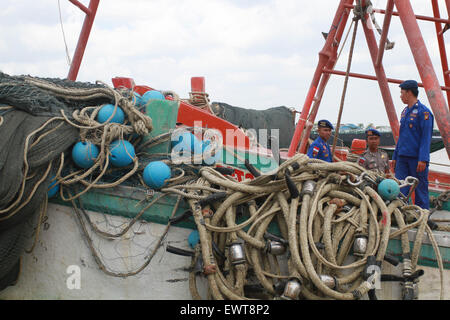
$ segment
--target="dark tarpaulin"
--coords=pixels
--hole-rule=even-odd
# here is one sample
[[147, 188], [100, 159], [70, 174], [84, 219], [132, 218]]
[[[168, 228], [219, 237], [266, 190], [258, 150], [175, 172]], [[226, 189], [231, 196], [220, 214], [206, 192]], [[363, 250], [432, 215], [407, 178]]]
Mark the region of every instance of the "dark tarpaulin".
[[[288, 108], [284, 106], [275, 107], [264, 110], [260, 110], [248, 109], [232, 106], [225, 103], [217, 102], [212, 102], [211, 107], [215, 115], [229, 122], [246, 129], [254, 129], [259, 134], [259, 129], [279, 129], [279, 148], [288, 148], [291, 142], [295, 128], [294, 120], [295, 121], [293, 112]], [[263, 145], [261, 146], [270, 148], [270, 138], [267, 146]], [[269, 130], [267, 135], [273, 135], [274, 133]]]

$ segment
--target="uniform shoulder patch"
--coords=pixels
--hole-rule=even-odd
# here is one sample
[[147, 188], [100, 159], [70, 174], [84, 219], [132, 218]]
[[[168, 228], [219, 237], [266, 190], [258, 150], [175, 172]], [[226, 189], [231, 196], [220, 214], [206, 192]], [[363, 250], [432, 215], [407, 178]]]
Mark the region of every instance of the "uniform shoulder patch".
[[358, 164], [362, 166], [365, 162], [366, 161], [364, 157], [361, 157], [358, 162]]
[[318, 146], [314, 146], [313, 149], [313, 156], [317, 156], [320, 150]]

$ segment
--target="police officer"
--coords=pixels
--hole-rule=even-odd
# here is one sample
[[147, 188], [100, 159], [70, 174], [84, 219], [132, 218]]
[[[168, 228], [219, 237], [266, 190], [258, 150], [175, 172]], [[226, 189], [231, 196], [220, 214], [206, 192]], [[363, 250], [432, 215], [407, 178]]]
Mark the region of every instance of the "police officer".
[[318, 132], [319, 136], [311, 145], [308, 150], [307, 154], [310, 158], [314, 158], [323, 160], [328, 162], [332, 162], [332, 156], [331, 152], [330, 147], [327, 142], [331, 135], [331, 131], [334, 129], [331, 123], [327, 120], [319, 120], [318, 123]]
[[[397, 179], [402, 180], [408, 176], [412, 176], [417, 178], [419, 182], [415, 190], [415, 204], [424, 209], [429, 209], [428, 178], [428, 168], [430, 157], [430, 146], [433, 129], [434, 117], [430, 110], [418, 100], [418, 85], [416, 81], [412, 80], [408, 80], [400, 84], [401, 92], [400, 99], [407, 105], [401, 114], [399, 138], [393, 156], [393, 165], [395, 169], [395, 175]], [[400, 191], [405, 195], [409, 194], [409, 187], [405, 187]]]
[[388, 155], [385, 151], [378, 148], [380, 141], [380, 132], [375, 129], [371, 128], [366, 131], [366, 136], [367, 140], [368, 148], [359, 158], [358, 163], [360, 165], [366, 169], [370, 170], [375, 171], [382, 174], [389, 174], [389, 159]]

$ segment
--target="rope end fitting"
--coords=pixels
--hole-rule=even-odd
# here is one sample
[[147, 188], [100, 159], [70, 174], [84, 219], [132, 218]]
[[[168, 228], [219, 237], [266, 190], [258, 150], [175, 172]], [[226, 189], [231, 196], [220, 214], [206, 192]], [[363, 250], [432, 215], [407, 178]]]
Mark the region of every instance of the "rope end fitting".
[[339, 198], [334, 198], [328, 202], [329, 205], [333, 204], [336, 205], [337, 209], [336, 211], [337, 213], [342, 211], [344, 206], [347, 204], [347, 201], [343, 199]]
[[312, 196], [314, 192], [316, 186], [316, 182], [312, 180], [307, 180], [303, 185], [301, 194], [302, 196], [307, 195], [308, 195]]
[[302, 287], [302, 282], [300, 278], [295, 277], [291, 277], [288, 281], [285, 286], [284, 291], [281, 297], [281, 299], [286, 300], [298, 300]]
[[213, 264], [209, 264], [211, 265], [204, 266], [203, 271], [203, 273], [207, 276], [213, 274], [217, 272], [217, 266]]

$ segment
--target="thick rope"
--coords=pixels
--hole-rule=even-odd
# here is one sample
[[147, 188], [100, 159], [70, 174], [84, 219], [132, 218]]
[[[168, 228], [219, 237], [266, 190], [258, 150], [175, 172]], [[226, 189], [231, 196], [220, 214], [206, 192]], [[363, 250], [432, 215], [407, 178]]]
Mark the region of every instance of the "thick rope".
[[[341, 163], [326, 163], [310, 159], [303, 155], [298, 155], [269, 176], [262, 175], [250, 181], [236, 182], [217, 173], [211, 168], [201, 168], [198, 185], [200, 181], [216, 188], [198, 189], [194, 194], [199, 197], [221, 192], [226, 194], [225, 199], [207, 206], [213, 215], [203, 216], [197, 200], [192, 197], [190, 201], [197, 227], [200, 233], [200, 245], [206, 265], [214, 265], [214, 271], [205, 273], [214, 298], [243, 299], [252, 298], [240, 285], [234, 290], [238, 277], [243, 275], [243, 265], [252, 270], [257, 280], [269, 296], [276, 299], [281, 296], [274, 291], [275, 281], [295, 277], [302, 279], [302, 297], [309, 299], [358, 299], [374, 288], [374, 283], [362, 278], [361, 273], [370, 256], [375, 256], [377, 261], [383, 261], [387, 250], [388, 240], [395, 236], [401, 236], [403, 243], [407, 231], [420, 225], [418, 232], [424, 235], [426, 223], [426, 212], [415, 207], [407, 206], [397, 199], [387, 206], [372, 186], [361, 188], [348, 185], [343, 177], [334, 172], [350, 172], [359, 177], [365, 170], [355, 164]], [[273, 223], [279, 227], [289, 254], [289, 274], [282, 272], [278, 265], [282, 260], [270, 253], [269, 241], [265, 236]], [[314, 177], [317, 184], [313, 194], [306, 194], [301, 198], [295, 197], [289, 198], [290, 192], [283, 175], [295, 163], [303, 163], [290, 172], [290, 177], [299, 191], [309, 178], [299, 179], [300, 174], [308, 173], [309, 177]], [[224, 261], [213, 251], [213, 240], [222, 252], [230, 252], [230, 244], [236, 241], [241, 241], [245, 250], [245, 262], [234, 264], [231, 256]], [[353, 242], [356, 235], [365, 235], [368, 239], [366, 252], [359, 258], [355, 256], [352, 263], [346, 262], [351, 253]], [[238, 224], [234, 218], [238, 205], [248, 208], [249, 217]], [[330, 287], [322, 281], [324, 274], [335, 278], [335, 287]], [[400, 213], [407, 214], [409, 222], [413, 208], [417, 213], [408, 224]], [[413, 272], [417, 266], [417, 257], [413, 254], [412, 266]], [[341, 212], [342, 206], [346, 203], [352, 207], [346, 212]], [[415, 243], [415, 248], [420, 248], [422, 239], [418, 237]], [[395, 232], [390, 232], [393, 224], [399, 229]], [[318, 242], [323, 242], [324, 249], [317, 248]], [[250, 202], [239, 201], [245, 198], [253, 198]], [[221, 276], [226, 269], [229, 277]], [[268, 263], [270, 257], [278, 263]], [[261, 199], [259, 206], [253, 200]], [[395, 220], [390, 219], [394, 213]], [[377, 175], [371, 177], [376, 180]]]

